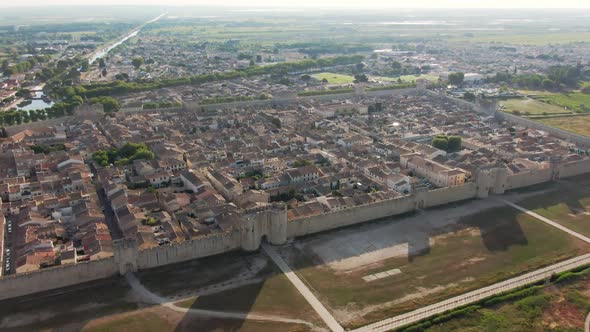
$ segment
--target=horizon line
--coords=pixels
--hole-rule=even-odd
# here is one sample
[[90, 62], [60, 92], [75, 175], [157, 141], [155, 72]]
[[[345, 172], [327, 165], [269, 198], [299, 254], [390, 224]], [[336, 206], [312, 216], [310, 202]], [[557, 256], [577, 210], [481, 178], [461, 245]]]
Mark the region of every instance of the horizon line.
[[395, 6], [384, 6], [378, 7], [364, 6], [352, 6], [342, 5], [338, 7], [329, 6], [325, 7], [318, 7], [302, 5], [303, 6], [278, 6], [266, 5], [254, 6], [242, 5], [204, 4], [190, 4], [186, 5], [178, 4], [104, 4], [96, 3], [92, 4], [84, 3], [79, 3], [74, 5], [62, 4], [23, 5], [23, 4], [14, 5], [10, 4], [6, 5], [0, 4], [0, 8], [20, 9], [41, 8], [47, 8], [66, 7], [70, 8], [97, 7], [134, 7], [167, 8], [242, 8], [246, 8], [250, 11], [256, 11], [261, 9], [294, 10], [311, 10], [326, 9], [339, 11], [346, 10], [386, 10], [390, 9], [419, 10], [545, 10], [549, 9], [554, 10], [590, 10], [590, 6], [582, 7], [456, 7], [452, 6], [444, 7], [417, 7]]

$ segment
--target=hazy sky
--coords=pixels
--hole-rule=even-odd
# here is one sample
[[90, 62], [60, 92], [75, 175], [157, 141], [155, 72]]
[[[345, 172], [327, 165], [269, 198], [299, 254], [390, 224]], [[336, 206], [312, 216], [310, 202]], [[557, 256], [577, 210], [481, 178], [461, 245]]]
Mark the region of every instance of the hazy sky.
[[162, 5], [166, 6], [173, 5], [205, 5], [251, 7], [316, 7], [327, 8], [331, 7], [350, 8], [590, 8], [590, 0], [295, 0], [220, 0], [26, 0], [22, 1], [8, 0], [0, 0], [0, 7], [33, 6], [62, 5]]

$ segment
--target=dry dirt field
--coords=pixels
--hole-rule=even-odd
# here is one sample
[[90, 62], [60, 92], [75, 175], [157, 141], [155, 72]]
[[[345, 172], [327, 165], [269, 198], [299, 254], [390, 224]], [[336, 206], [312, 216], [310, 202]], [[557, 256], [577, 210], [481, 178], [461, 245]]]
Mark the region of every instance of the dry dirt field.
[[[516, 203], [558, 223], [570, 229], [590, 237], [590, 176], [586, 175], [576, 177], [567, 179], [561, 179], [556, 183], [546, 184], [532, 188], [526, 191], [529, 194], [527, 198], [516, 200]], [[532, 196], [530, 196], [535, 193], [539, 193]]]
[[[564, 233], [495, 200], [487, 199], [451, 205], [388, 221], [376, 222], [300, 239], [281, 249], [281, 254], [297, 273], [310, 287], [344, 327], [352, 328], [389, 317], [529, 271], [590, 251], [590, 246]], [[533, 194], [521, 192], [520, 197], [524, 198]]]
[[264, 331], [326, 331], [321, 320], [305, 300], [266, 256], [260, 253], [249, 254], [236, 252], [140, 272], [138, 278], [151, 292], [165, 296], [181, 308], [272, 316], [303, 322], [293, 323], [280, 321], [227, 318], [211, 318], [192, 312], [180, 312], [158, 305], [147, 303], [129, 286], [124, 278], [115, 278], [37, 295], [0, 302], [0, 331], [110, 331]]

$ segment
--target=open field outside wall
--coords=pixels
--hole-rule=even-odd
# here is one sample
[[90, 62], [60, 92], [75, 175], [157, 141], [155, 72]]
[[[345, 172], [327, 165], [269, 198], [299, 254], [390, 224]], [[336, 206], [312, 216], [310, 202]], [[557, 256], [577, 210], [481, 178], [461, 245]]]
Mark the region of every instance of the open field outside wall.
[[[588, 245], [568, 235], [518, 211], [486, 201], [472, 201], [467, 203], [431, 210], [393, 222], [374, 223], [305, 238], [282, 249], [282, 254], [297, 273], [310, 287], [340, 322], [344, 326], [350, 328], [360, 326], [405, 312], [542, 267], [589, 251]], [[373, 281], [365, 281], [370, 276], [381, 276]], [[383, 272], [392, 272], [387, 276], [383, 276]]]

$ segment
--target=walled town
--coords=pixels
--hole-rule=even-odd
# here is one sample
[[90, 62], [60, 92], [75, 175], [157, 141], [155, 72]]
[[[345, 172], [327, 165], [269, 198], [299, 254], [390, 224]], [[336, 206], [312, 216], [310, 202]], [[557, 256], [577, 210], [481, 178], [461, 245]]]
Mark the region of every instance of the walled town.
[[[588, 165], [589, 158], [574, 144], [544, 131], [497, 120], [493, 114], [473, 112], [473, 106], [415, 89], [409, 89], [373, 96], [353, 94], [325, 99], [284, 102], [281, 106], [251, 107], [246, 105], [216, 110], [197, 109], [166, 112], [142, 112], [122, 113], [96, 121], [75, 119], [56, 126], [26, 129], [2, 140], [2, 212], [11, 233], [6, 247], [11, 249], [14, 264], [4, 270], [5, 274], [28, 272], [51, 266], [71, 264], [113, 256], [113, 238], [133, 239], [140, 249], [174, 245], [188, 240], [229, 233], [240, 228], [246, 214], [283, 205], [289, 222], [403, 197], [415, 197], [417, 192], [427, 192], [474, 183], [482, 170], [503, 169], [510, 176], [552, 169], [558, 165], [577, 163]], [[110, 234], [108, 225], [117, 231]], [[444, 145], [437, 145], [438, 136]]]
[[240, 7], [188, 5], [186, 1], [170, 0], [163, 5], [125, 5], [132, 0], [119, 0], [117, 5], [56, 6], [53, 0], [41, 6], [0, 5], [0, 331], [180, 331], [303, 332], [580, 331], [590, 320], [590, 137], [590, 11], [579, 9], [422, 9], [384, 8], [374, 0], [362, 2], [373, 9], [346, 9], [346, 0], [327, 10], [318, 4], [300, 9], [282, 7], [257, 8], [265, 0], [240, 3]]

